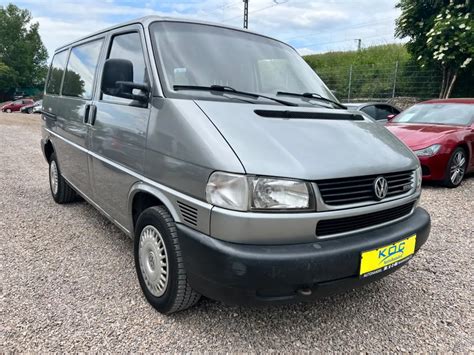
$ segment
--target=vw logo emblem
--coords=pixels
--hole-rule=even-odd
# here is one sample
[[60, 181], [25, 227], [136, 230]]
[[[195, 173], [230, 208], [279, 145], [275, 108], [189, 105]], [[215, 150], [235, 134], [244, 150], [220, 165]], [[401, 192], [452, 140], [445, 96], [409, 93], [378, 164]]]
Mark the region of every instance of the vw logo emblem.
[[377, 177], [374, 181], [373, 185], [374, 189], [375, 197], [379, 200], [381, 200], [385, 198], [387, 194], [388, 190], [388, 184], [387, 180], [383, 177]]

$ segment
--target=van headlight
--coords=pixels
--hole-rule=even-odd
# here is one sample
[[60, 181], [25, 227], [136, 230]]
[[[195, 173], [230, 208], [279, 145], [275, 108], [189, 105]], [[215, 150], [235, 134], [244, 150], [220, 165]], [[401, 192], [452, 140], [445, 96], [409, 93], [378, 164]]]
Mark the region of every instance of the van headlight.
[[275, 178], [271, 177], [250, 176], [220, 172], [214, 172], [210, 177], [206, 189], [206, 198], [209, 203], [217, 206], [229, 209], [242, 211], [255, 210], [303, 210], [312, 209], [311, 187], [308, 183], [300, 180]]

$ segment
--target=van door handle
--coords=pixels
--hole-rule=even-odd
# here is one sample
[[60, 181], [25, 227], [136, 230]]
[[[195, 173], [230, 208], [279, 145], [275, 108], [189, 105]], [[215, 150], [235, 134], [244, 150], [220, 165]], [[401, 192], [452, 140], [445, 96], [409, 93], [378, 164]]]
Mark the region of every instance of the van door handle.
[[88, 121], [90, 125], [94, 125], [95, 124], [96, 114], [97, 109], [95, 105], [91, 104], [89, 108], [88, 119]]
[[57, 119], [57, 115], [55, 114], [44, 111], [42, 111], [43, 116], [45, 116], [45, 117], [54, 121], [58, 120]]
[[86, 104], [85, 107], [83, 120], [84, 124], [87, 124], [89, 122], [89, 118], [90, 106], [91, 106], [90, 104]]
[[89, 104], [85, 105], [84, 119], [84, 123], [87, 124], [94, 125], [95, 121], [96, 111], [96, 106], [92, 104]]

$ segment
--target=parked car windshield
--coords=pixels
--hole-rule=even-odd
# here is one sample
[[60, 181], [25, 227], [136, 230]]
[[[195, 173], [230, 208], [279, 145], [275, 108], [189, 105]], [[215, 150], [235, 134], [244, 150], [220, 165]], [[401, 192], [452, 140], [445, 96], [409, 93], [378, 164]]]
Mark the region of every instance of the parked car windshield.
[[470, 125], [474, 119], [474, 105], [455, 103], [442, 103], [438, 104], [423, 104], [415, 105], [404, 111], [393, 119], [392, 122], [397, 123], [411, 123], [432, 124], [455, 125]]
[[[312, 92], [335, 101], [332, 94], [322, 81], [294, 49], [278, 41], [262, 36], [242, 31], [209, 25], [178, 22], [157, 22], [151, 25], [151, 32], [154, 42], [155, 54], [159, 61], [159, 69], [164, 80], [164, 86], [166, 94], [173, 97], [192, 96], [219, 97], [202, 91], [182, 90], [176, 91], [172, 88], [176, 85], [207, 86], [215, 85], [228, 86], [241, 91], [271, 95], [276, 95], [278, 91], [301, 93]], [[291, 100], [301, 100], [299, 97]], [[291, 99], [285, 96], [284, 100]]]

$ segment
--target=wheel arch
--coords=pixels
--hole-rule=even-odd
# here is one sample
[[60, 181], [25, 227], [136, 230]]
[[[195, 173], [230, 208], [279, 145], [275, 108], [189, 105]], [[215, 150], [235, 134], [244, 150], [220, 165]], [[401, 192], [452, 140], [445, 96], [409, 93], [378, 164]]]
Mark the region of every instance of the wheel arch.
[[176, 222], [180, 222], [180, 217], [171, 200], [161, 191], [157, 188], [149, 185], [142, 182], [138, 182], [132, 186], [129, 194], [128, 203], [128, 212], [130, 219], [131, 235], [134, 236], [134, 230], [138, 217], [142, 211], [149, 207], [156, 206], [164, 206], [170, 213]]
[[54, 147], [50, 139], [48, 139], [44, 142], [43, 147], [43, 151], [45, 158], [49, 164], [52, 155], [55, 151]]
[[461, 148], [466, 152], [467, 156], [467, 163], [466, 170], [469, 166], [469, 164], [471, 157], [472, 152], [470, 151], [469, 146], [467, 143], [468, 142], [460, 142], [455, 149], [457, 148]]

